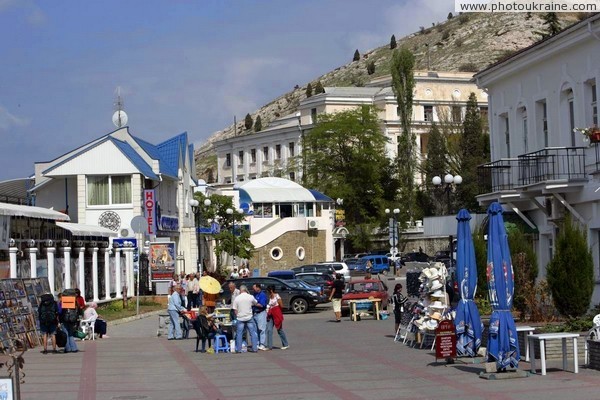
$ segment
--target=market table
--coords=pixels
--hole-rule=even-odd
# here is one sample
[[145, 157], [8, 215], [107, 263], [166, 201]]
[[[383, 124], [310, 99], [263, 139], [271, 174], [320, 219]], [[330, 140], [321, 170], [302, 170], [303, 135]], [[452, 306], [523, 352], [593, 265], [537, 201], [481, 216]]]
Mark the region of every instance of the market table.
[[524, 339], [525, 353], [525, 361], [530, 361], [530, 356], [528, 336], [533, 334], [536, 328], [529, 326], [517, 326], [517, 329], [516, 327], [517, 332], [526, 332], [526, 335]]
[[383, 301], [379, 298], [374, 298], [372, 299], [348, 300], [351, 315], [350, 316], [352, 321], [357, 321], [357, 305], [367, 304], [371, 304], [374, 315], [377, 320], [380, 320], [379, 308], [379, 304]]
[[[547, 340], [551, 340], [562, 339], [563, 370], [567, 370], [567, 345], [566, 340], [572, 338], [573, 342], [574, 373], [578, 373], [578, 359], [577, 340], [580, 334], [574, 333], [558, 332], [560, 333], [552, 333], [532, 334], [527, 336], [530, 343], [530, 347], [533, 348], [534, 342], [535, 340], [539, 341], [540, 347], [541, 375], [546, 375], [546, 365], [545, 342]], [[534, 354], [531, 358], [531, 372], [536, 374], [536, 359]]]

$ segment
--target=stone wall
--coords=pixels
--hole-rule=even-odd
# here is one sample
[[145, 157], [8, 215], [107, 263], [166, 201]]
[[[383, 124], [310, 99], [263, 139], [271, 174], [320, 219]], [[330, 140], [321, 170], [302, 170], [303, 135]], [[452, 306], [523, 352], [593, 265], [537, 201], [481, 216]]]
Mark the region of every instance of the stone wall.
[[[285, 233], [265, 246], [255, 249], [250, 260], [250, 269], [260, 268], [260, 276], [266, 276], [269, 271], [276, 270], [285, 270], [296, 266], [324, 261], [331, 261], [325, 259], [326, 255], [326, 244], [325, 231], [311, 230], [306, 231], [293, 231]], [[272, 249], [277, 247], [281, 249], [282, 255], [279, 260], [274, 260], [271, 256]], [[297, 255], [297, 251], [300, 247], [304, 249], [304, 259], [300, 260]]]

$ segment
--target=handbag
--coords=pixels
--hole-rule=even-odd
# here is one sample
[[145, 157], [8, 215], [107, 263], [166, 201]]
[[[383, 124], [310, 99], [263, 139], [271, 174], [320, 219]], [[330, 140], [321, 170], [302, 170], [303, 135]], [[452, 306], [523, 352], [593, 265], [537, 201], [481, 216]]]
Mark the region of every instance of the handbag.
[[87, 335], [87, 333], [82, 332], [84, 331], [76, 330], [73, 335], [73, 336], [78, 338], [80, 339], [84, 339]]
[[66, 346], [67, 340], [67, 335], [63, 330], [59, 328], [56, 333], [56, 343], [58, 347], [63, 348]]

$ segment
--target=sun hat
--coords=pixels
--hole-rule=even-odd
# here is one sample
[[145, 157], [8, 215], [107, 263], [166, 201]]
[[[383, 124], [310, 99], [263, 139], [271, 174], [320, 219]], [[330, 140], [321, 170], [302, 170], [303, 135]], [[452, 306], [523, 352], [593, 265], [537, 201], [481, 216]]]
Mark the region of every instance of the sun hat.
[[438, 290], [442, 288], [443, 286], [443, 284], [438, 280], [434, 280], [436, 281], [433, 281], [430, 287], [430, 292], [433, 292]]
[[434, 309], [444, 309], [445, 307], [442, 303], [441, 301], [435, 301], [429, 305], [429, 308]]
[[445, 297], [445, 293], [441, 290], [437, 290], [430, 294], [431, 297], [441, 298], [443, 298]]
[[428, 279], [432, 278], [431, 277], [431, 272], [430, 268], [424, 268], [422, 272], [423, 275]]
[[431, 319], [427, 321], [425, 325], [426, 329], [431, 330], [435, 330], [438, 326], [438, 321], [434, 320], [435, 319]]
[[429, 268], [430, 274], [432, 274], [428, 277], [431, 279], [436, 279], [440, 277], [438, 269], [434, 268]]
[[437, 311], [432, 314], [431, 314], [430, 318], [435, 320], [440, 321], [442, 318], [442, 316], [440, 312]]

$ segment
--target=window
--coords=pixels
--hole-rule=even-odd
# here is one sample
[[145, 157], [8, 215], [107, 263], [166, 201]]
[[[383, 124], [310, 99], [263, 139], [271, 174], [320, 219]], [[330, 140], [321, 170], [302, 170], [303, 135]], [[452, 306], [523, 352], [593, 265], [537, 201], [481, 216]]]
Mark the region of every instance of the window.
[[524, 152], [528, 154], [528, 135], [527, 120], [527, 116], [526, 112], [523, 113], [522, 122], [522, 128], [523, 140]]
[[264, 148], [263, 146], [263, 163], [268, 163], [269, 159], [269, 149], [266, 145]]
[[275, 152], [276, 152], [275, 156], [276, 160], [280, 160], [281, 158], [281, 145], [277, 144], [275, 148]]
[[501, 127], [503, 124], [505, 140], [506, 148], [506, 157], [510, 158], [511, 157], [510, 146], [510, 137], [509, 120], [507, 115], [503, 115], [502, 117], [501, 115]]
[[547, 112], [547, 108], [546, 99], [537, 102], [537, 112], [539, 120], [539, 132], [541, 133], [544, 147], [549, 147], [548, 138], [548, 125]]
[[425, 105], [424, 108], [424, 121], [431, 122], [433, 121], [433, 106], [431, 105]]
[[251, 149], [251, 163], [254, 164], [256, 163], [256, 149]]
[[295, 174], [294, 172], [290, 172], [289, 174], [289, 178], [291, 181], [295, 181]]
[[239, 165], [243, 165], [244, 163], [244, 151], [239, 151], [238, 154]]
[[311, 111], [311, 122], [312, 124], [316, 124], [317, 122], [317, 110], [316, 108], [312, 108]]
[[97, 205], [132, 204], [131, 176], [127, 175], [128, 176], [87, 176], [87, 191], [88, 205], [92, 206]]
[[291, 141], [288, 145], [289, 153], [289, 157], [294, 157], [295, 155], [295, 144], [292, 142]]
[[480, 108], [479, 106], [480, 116], [483, 121], [487, 121], [488, 117], [488, 107], [484, 106], [481, 106]]
[[598, 126], [598, 117], [597, 96], [597, 88], [595, 83], [594, 83], [590, 85], [591, 91], [591, 104], [592, 120], [592, 124], [596, 126]]
[[231, 167], [231, 153], [227, 153], [226, 156], [225, 166], [227, 167]]
[[568, 103], [569, 123], [569, 130], [571, 134], [571, 145], [573, 148], [576, 144], [576, 138], [574, 130], [575, 126], [574, 104], [573, 94], [571, 90], [571, 93], [568, 99]]
[[461, 123], [462, 121], [462, 110], [460, 106], [452, 106], [451, 110], [451, 114], [452, 122], [457, 123]]

